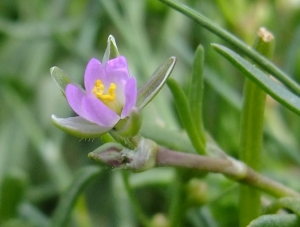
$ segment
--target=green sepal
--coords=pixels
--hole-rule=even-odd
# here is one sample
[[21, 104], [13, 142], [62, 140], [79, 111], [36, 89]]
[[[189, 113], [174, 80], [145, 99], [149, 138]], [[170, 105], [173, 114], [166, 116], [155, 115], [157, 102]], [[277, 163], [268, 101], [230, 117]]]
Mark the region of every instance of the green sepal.
[[99, 125], [89, 122], [82, 118], [78, 116], [76, 117], [63, 118], [59, 118], [54, 115], [53, 114], [51, 118], [54, 125], [65, 132], [76, 137], [83, 138], [93, 138], [98, 137], [109, 131], [112, 128], [104, 127], [100, 127]]
[[109, 35], [107, 42], [107, 47], [103, 57], [102, 63], [104, 67], [106, 63], [106, 62], [111, 59], [118, 57], [120, 55], [118, 50], [116, 42], [113, 36], [111, 35]]
[[300, 100], [298, 96], [294, 94], [286, 88], [274, 81], [270, 77], [255, 66], [228, 48], [221, 45], [216, 44], [212, 44], [212, 47], [220, 54], [233, 64], [237, 68], [247, 77], [263, 89], [263, 90], [280, 103], [295, 113], [300, 114]]
[[134, 107], [130, 110], [128, 117], [124, 119], [122, 119], [115, 125], [116, 133], [124, 137], [132, 137], [136, 135], [140, 130], [142, 123], [142, 116], [139, 109], [140, 108]]
[[169, 80], [168, 78], [167, 84], [169, 87], [173, 95], [176, 107], [180, 120], [184, 127], [193, 145], [197, 151], [198, 153], [203, 154], [205, 153], [205, 146], [201, 140], [201, 138], [194, 124], [189, 105], [188, 100], [184, 92], [177, 82], [176, 81], [176, 80], [170, 78]]
[[79, 88], [83, 90], [81, 86], [75, 82], [61, 69], [55, 66], [51, 68], [50, 69], [50, 73], [52, 77], [62, 92], [65, 97], [65, 93], [66, 87], [68, 84], [73, 84]]
[[166, 82], [167, 79], [170, 75], [174, 67], [176, 62], [176, 58], [175, 57], [171, 57], [163, 64], [158, 68], [155, 71], [143, 87], [141, 87], [138, 91], [137, 104], [136, 106], [140, 109], [144, 108], [157, 94], [162, 88]]

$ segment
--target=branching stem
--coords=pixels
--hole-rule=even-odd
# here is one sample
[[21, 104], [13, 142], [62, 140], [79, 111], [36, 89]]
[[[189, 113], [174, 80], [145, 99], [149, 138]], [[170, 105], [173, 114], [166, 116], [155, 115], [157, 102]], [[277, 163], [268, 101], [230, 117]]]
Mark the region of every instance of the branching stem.
[[217, 173], [221, 173], [230, 178], [238, 182], [249, 185], [265, 192], [275, 197], [283, 197], [287, 196], [300, 197], [300, 193], [286, 186], [264, 176], [258, 173], [243, 163], [228, 156], [224, 158], [215, 158], [199, 155], [174, 151], [161, 147], [159, 147], [157, 154], [156, 162], [156, 166], [168, 166], [188, 168]]

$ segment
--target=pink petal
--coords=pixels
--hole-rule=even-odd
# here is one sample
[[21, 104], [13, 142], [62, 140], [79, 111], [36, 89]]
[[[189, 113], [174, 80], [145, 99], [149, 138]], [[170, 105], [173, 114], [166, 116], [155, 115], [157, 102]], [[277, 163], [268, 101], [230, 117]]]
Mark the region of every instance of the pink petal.
[[84, 118], [85, 118], [85, 114], [83, 109], [82, 108], [82, 100], [84, 96], [86, 96], [82, 90], [76, 86], [72, 84], [68, 84], [66, 88], [66, 97], [69, 104], [74, 111], [75, 112], [80, 116]]
[[107, 79], [110, 81], [116, 82], [117, 81], [123, 81], [125, 82], [130, 76], [128, 69], [127, 61], [125, 57], [121, 56], [118, 57], [107, 61], [106, 66], [106, 71]]
[[119, 120], [120, 116], [116, 114], [113, 110], [109, 109], [105, 104], [93, 96], [85, 96], [82, 102], [82, 106], [85, 112], [86, 117], [92, 121], [100, 126], [108, 127], [112, 128]]
[[126, 117], [129, 113], [130, 109], [134, 106], [135, 106], [137, 97], [137, 89], [135, 77], [134, 79], [133, 77], [128, 79], [126, 84], [125, 87], [125, 104], [122, 111], [121, 116], [122, 119]]
[[92, 58], [89, 62], [86, 68], [84, 76], [84, 81], [85, 87], [87, 94], [90, 94], [95, 85], [95, 81], [99, 79], [104, 80], [105, 80], [106, 76], [105, 74], [105, 70], [100, 61], [94, 58]]

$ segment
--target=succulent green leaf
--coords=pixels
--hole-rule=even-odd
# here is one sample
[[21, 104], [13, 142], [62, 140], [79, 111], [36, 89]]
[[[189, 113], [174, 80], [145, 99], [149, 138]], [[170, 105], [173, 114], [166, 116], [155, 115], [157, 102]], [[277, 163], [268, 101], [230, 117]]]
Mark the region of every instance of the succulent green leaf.
[[56, 209], [53, 216], [51, 226], [54, 227], [62, 227], [66, 226], [72, 210], [77, 199], [80, 194], [88, 184], [93, 179], [100, 174], [101, 170], [99, 167], [92, 166], [88, 166], [79, 170], [75, 175], [73, 180], [68, 188], [62, 196]]
[[73, 84], [80, 88], [82, 87], [76, 83], [61, 69], [55, 66], [51, 68], [50, 67], [50, 72], [52, 77], [58, 86], [61, 90], [64, 96], [65, 96], [65, 90], [67, 85], [69, 84]]
[[277, 79], [285, 85], [293, 92], [298, 95], [300, 95], [300, 86], [281, 70], [277, 67], [269, 60], [250, 47], [242, 41], [227, 31], [216, 24], [211, 20], [206, 17], [200, 13], [193, 10], [183, 4], [174, 2], [169, 0], [160, 0], [160, 1], [180, 12], [201, 25], [202, 26], [222, 39], [226, 41], [238, 49], [244, 54], [251, 59], [258, 65], [262, 68], [270, 73]]
[[116, 42], [113, 36], [111, 35], [109, 35], [107, 42], [107, 47], [104, 55], [103, 58], [102, 62], [103, 66], [105, 66], [106, 62], [111, 59], [118, 57], [120, 55], [118, 50]]
[[110, 130], [110, 128], [104, 127], [100, 127], [99, 125], [89, 122], [84, 119], [80, 117], [59, 118], [58, 118], [54, 115], [52, 115], [52, 121], [55, 126], [64, 131], [67, 133], [80, 138], [93, 138], [98, 137]]
[[247, 227], [296, 227], [300, 226], [300, 219], [297, 215], [293, 214], [275, 214], [273, 215], [264, 215], [252, 221]]
[[188, 100], [185, 94], [182, 89], [176, 81], [176, 80], [169, 78], [171, 79], [168, 79], [167, 83], [171, 91], [174, 98], [175, 103], [177, 111], [179, 115], [180, 120], [184, 127], [193, 145], [197, 151], [198, 153], [203, 154], [205, 153], [205, 147], [201, 140], [201, 138], [197, 131], [195, 126], [193, 120], [188, 102]]
[[171, 57], [163, 64], [158, 68], [157, 68], [153, 74], [143, 87], [142, 87], [138, 90], [137, 105], [140, 109], [144, 108], [157, 94], [162, 88], [166, 82], [167, 79], [170, 75], [174, 67], [176, 61], [176, 57]]
[[270, 78], [270, 77], [255, 66], [231, 50], [226, 47], [216, 44], [212, 45], [215, 50], [229, 61], [242, 72], [242, 73], [259, 86], [267, 93], [276, 100], [283, 105], [295, 113], [300, 114], [300, 98], [287, 89]]
[[196, 50], [193, 64], [192, 77], [190, 85], [189, 104], [190, 110], [193, 117], [192, 119], [194, 123], [196, 129], [201, 139], [203, 144], [205, 144], [205, 132], [203, 123], [202, 118], [202, 103], [203, 99], [204, 81], [203, 68], [204, 70], [204, 51], [202, 46], [198, 46], [197, 50]]
[[279, 209], [284, 208], [285, 208], [291, 211], [299, 216], [300, 216], [300, 198], [290, 197], [285, 197], [277, 200], [270, 205], [266, 208], [265, 213], [268, 214], [276, 213]]

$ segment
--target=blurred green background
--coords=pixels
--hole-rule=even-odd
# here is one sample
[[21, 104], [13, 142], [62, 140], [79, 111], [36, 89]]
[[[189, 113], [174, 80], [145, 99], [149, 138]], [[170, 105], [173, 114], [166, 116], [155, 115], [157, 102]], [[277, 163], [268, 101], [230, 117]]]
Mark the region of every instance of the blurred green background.
[[[90, 58], [95, 57], [101, 60], [106, 47], [107, 37], [111, 34], [115, 37], [121, 54], [127, 58], [131, 75], [136, 76], [140, 87], [158, 66], [171, 56], [177, 56], [177, 63], [172, 74], [186, 90], [189, 81], [194, 51], [200, 43], [204, 46], [206, 59], [205, 65], [204, 123], [207, 130], [223, 149], [237, 158], [239, 142], [239, 121], [244, 77], [210, 47], [210, 43], [224, 43], [219, 39], [186, 17], [155, 0], [11, 0], [0, 0], [0, 221], [0, 226], [48, 226], [51, 217], [61, 195], [69, 184], [76, 171], [85, 165], [93, 164], [87, 157], [88, 153], [100, 145], [98, 140], [82, 140], [68, 135], [53, 126], [50, 118], [52, 114], [61, 117], [66, 117], [74, 115], [49, 73], [50, 67], [57, 66], [62, 69], [78, 83], [82, 83], [84, 69]], [[296, 80], [300, 81], [300, 2], [295, 0], [216, 0], [212, 1], [198, 0], [177, 0], [201, 12], [222, 27], [244, 40], [247, 44], [252, 45], [258, 29], [263, 26], [274, 34], [276, 43], [274, 62]], [[299, 148], [300, 130], [299, 117], [285, 109], [269, 98], [267, 102], [263, 161], [263, 173], [296, 189], [300, 190], [299, 175], [300, 153]], [[141, 226], [136, 218], [125, 191], [119, 170], [103, 169], [100, 175], [90, 184], [76, 203], [69, 226]], [[211, 174], [203, 180], [205, 185], [202, 193], [208, 202], [201, 207], [196, 205], [187, 215], [186, 226], [237, 226], [237, 185], [221, 176]], [[159, 213], [167, 214], [172, 195], [171, 191], [174, 178], [174, 170], [170, 168], [161, 168], [137, 174], [130, 174], [130, 181], [142, 206], [150, 217]], [[154, 101], [143, 110], [143, 125], [142, 134], [155, 140], [155, 130], [173, 131], [181, 133], [181, 126], [174, 108], [172, 98], [168, 88], [164, 88]]]

